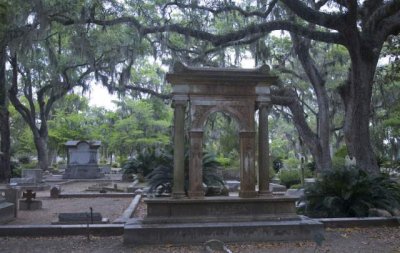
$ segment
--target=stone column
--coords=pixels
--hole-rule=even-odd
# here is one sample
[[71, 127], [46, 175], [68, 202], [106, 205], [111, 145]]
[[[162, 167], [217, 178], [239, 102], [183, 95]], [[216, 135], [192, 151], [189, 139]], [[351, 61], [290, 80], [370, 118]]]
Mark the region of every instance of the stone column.
[[184, 159], [185, 161], [184, 152], [184, 145], [185, 133], [184, 131], [185, 115], [187, 100], [173, 100], [174, 114], [174, 162], [173, 181], [172, 198], [182, 198], [185, 196], [184, 185]]
[[189, 172], [189, 189], [188, 194], [190, 198], [200, 198], [204, 197], [202, 171], [202, 160], [203, 156], [202, 153], [203, 131], [190, 131], [190, 149]]
[[241, 178], [239, 196], [243, 198], [248, 198], [257, 196], [257, 192], [255, 190], [255, 132], [239, 132], [240, 140], [240, 170]]
[[259, 184], [259, 195], [266, 195], [270, 194], [269, 189], [269, 144], [268, 121], [268, 116], [270, 108], [269, 104], [264, 102], [259, 104], [259, 131], [258, 150], [259, 154], [258, 155], [258, 162]]

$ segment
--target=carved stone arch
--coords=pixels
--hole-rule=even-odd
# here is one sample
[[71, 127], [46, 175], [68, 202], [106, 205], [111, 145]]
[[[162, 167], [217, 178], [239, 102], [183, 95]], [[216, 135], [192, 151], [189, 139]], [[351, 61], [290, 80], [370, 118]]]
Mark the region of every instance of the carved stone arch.
[[263, 168], [259, 167], [259, 175], [264, 175], [259, 181], [259, 194], [267, 193], [268, 181], [268, 135], [264, 133], [268, 131], [266, 122], [268, 121], [266, 106], [270, 103], [270, 97], [269, 86], [277, 82], [277, 77], [270, 75], [268, 66], [263, 66], [255, 70], [242, 69], [196, 68], [191, 68], [179, 63], [174, 66], [174, 73], [168, 73], [166, 77], [167, 81], [172, 84], [172, 89], [174, 112], [174, 182], [173, 197], [179, 198], [184, 196], [184, 141], [185, 135], [184, 131], [186, 106], [189, 105], [190, 119], [189, 139], [190, 137], [189, 182], [188, 196], [194, 198], [200, 198], [204, 196], [202, 181], [202, 146], [204, 126], [209, 116], [215, 112], [225, 112], [237, 121], [239, 128], [240, 152], [240, 169], [241, 179], [239, 197], [254, 197], [258, 195], [255, 189], [255, 139], [256, 135], [254, 113], [258, 108], [265, 113], [260, 113], [260, 121], [265, 122], [260, 125], [259, 144], [263, 141], [264, 145], [259, 145], [259, 164], [263, 164]]
[[199, 121], [199, 123], [203, 129], [208, 119], [213, 113], [217, 113], [219, 112], [227, 114], [230, 117], [235, 120], [239, 127], [239, 130], [246, 129], [247, 125], [241, 112], [236, 109], [236, 108], [229, 106], [222, 105], [217, 105], [210, 108], [208, 108], [207, 112], [206, 110]]

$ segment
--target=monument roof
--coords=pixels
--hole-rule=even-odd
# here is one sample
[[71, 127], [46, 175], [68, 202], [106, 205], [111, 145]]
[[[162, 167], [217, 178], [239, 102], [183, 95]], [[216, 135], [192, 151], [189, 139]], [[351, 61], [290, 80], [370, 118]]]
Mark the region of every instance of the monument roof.
[[233, 85], [237, 84], [256, 85], [262, 84], [273, 85], [278, 81], [278, 77], [271, 74], [270, 69], [268, 65], [263, 65], [258, 68], [253, 69], [233, 68], [196, 67], [189, 67], [177, 61], [174, 65], [172, 73], [166, 73], [166, 79], [170, 84], [216, 84]]
[[86, 141], [76, 140], [70, 140], [65, 143], [65, 146], [70, 147], [74, 147], [78, 145], [80, 143], [84, 142], [88, 144], [89, 144], [89, 146], [93, 148], [97, 148], [101, 146], [101, 141], [95, 140]]

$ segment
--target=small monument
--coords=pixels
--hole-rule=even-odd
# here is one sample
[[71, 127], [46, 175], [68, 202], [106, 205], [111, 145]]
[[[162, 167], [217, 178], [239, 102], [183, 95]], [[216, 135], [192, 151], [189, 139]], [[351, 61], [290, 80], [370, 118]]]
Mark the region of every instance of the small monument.
[[34, 200], [36, 197], [36, 193], [29, 189], [25, 191], [27, 192], [23, 192], [23, 196], [22, 197], [26, 199], [24, 200], [20, 200], [19, 202], [19, 206], [20, 210], [34, 210], [41, 209], [42, 207], [42, 201], [40, 200]]
[[13, 220], [15, 217], [15, 206], [14, 204], [7, 201], [7, 199], [0, 194], [0, 224], [3, 224]]
[[104, 174], [100, 172], [100, 169], [98, 163], [98, 150], [101, 145], [101, 141], [69, 141], [65, 144], [68, 149], [68, 160], [67, 167], [63, 176], [64, 179], [95, 179], [99, 178], [104, 177]]
[[28, 189], [39, 191], [43, 190], [47, 190], [51, 187], [43, 181], [43, 177], [42, 173], [43, 173], [41, 169], [23, 169], [21, 173], [21, 178], [11, 178], [10, 181], [9, 187], [12, 188], [17, 188], [21, 190]]

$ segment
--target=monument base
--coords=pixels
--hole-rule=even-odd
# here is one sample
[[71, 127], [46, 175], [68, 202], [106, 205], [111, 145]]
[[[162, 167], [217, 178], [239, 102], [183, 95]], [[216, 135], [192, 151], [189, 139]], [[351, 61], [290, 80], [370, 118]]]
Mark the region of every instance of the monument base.
[[125, 225], [124, 234], [124, 243], [137, 245], [150, 244], [184, 244], [203, 243], [209, 240], [214, 239], [220, 240], [224, 242], [254, 242], [277, 241], [310, 240], [316, 240], [324, 235], [324, 228], [322, 223], [304, 217], [298, 220], [274, 221], [233, 222], [216, 222], [200, 223], [150, 224], [144, 224], [139, 221]]
[[19, 203], [19, 210], [37, 210], [42, 208], [42, 201], [40, 200], [32, 200], [28, 202], [29, 201], [24, 200], [20, 200]]
[[211, 239], [216, 239], [226, 242], [243, 242], [302, 240], [312, 240], [319, 235], [323, 235], [323, 224], [296, 214], [295, 203], [296, 198], [286, 197], [267, 196], [252, 198], [224, 197], [212, 197], [201, 199], [175, 199], [167, 198], [145, 199], [147, 206], [147, 217], [125, 224], [124, 243], [131, 244], [163, 244], [168, 243], [177, 244], [202, 243]]
[[63, 179], [94, 179], [103, 178], [104, 174], [99, 172], [101, 171], [100, 170], [99, 166], [95, 165], [68, 165], [63, 176]]
[[11, 221], [15, 219], [15, 206], [14, 204], [1, 199], [0, 202], [0, 224], [3, 224]]

